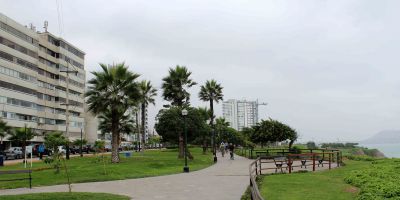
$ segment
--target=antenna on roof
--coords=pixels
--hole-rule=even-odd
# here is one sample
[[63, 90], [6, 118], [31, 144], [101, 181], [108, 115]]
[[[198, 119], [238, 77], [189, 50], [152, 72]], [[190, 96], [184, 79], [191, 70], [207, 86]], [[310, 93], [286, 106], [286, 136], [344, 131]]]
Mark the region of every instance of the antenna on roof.
[[48, 27], [48, 21], [46, 21], [48, 20], [44, 21], [44, 26], [45, 32], [49, 32], [47, 31]]

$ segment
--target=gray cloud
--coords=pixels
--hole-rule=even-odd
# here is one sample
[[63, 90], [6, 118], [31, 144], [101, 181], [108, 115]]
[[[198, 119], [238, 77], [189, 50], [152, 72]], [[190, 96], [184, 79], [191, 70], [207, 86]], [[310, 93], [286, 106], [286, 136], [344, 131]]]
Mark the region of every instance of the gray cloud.
[[[397, 11], [400, 1], [310, 1], [199, 1], [70, 1], [61, 1], [63, 6], [64, 30], [63, 37], [75, 44], [86, 52], [86, 68], [90, 71], [97, 70], [99, 62], [108, 63], [125, 61], [133, 70], [160, 87], [162, 78], [167, 74], [168, 67], [172, 67], [178, 64], [188, 66], [193, 73], [194, 79], [201, 84], [212, 77], [218, 80], [224, 85], [225, 98], [238, 98], [257, 99], [270, 103], [265, 107], [260, 107], [260, 114], [262, 118], [272, 117], [288, 123], [298, 130], [303, 140], [356, 140], [365, 138], [383, 129], [399, 129], [400, 111], [398, 104], [400, 97], [399, 63], [397, 57], [400, 48], [398, 36], [400, 31], [397, 20], [400, 16]], [[19, 22], [25, 24], [32, 22], [39, 28], [44, 20], [49, 20], [51, 33], [59, 34], [56, 1], [40, 1], [30, 2], [19, 0], [0, 0], [0, 11]], [[196, 98], [199, 87], [191, 89], [193, 106], [207, 106]], [[153, 118], [164, 102], [159, 95], [156, 107], [151, 108], [150, 117]], [[217, 111], [221, 114], [220, 104]]]

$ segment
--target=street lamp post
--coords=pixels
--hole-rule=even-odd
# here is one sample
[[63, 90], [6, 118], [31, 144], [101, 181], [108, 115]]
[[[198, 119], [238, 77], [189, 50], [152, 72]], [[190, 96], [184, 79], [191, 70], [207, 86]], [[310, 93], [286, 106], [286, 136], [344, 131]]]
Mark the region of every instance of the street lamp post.
[[82, 127], [81, 128], [81, 133], [80, 131], [81, 135], [79, 136], [81, 136], [80, 147], [80, 157], [83, 157], [83, 140]]
[[189, 172], [189, 168], [187, 164], [187, 152], [188, 154], [187, 147], [187, 131], [186, 118], [188, 114], [188, 111], [185, 109], [182, 110], [182, 115], [184, 118], [184, 153], [185, 165], [183, 169], [183, 172], [187, 173]]

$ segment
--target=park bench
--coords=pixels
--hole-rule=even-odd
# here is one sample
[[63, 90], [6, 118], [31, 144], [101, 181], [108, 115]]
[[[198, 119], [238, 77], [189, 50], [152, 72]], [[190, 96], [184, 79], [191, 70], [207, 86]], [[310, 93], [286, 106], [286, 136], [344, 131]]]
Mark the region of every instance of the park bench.
[[307, 168], [306, 161], [307, 163], [307, 158], [303, 156], [299, 158], [301, 158], [301, 169], [304, 165], [305, 168]]
[[283, 168], [283, 164], [286, 163], [286, 158], [284, 157], [275, 157], [277, 158], [273, 158], [276, 168], [275, 167], [275, 172], [276, 174], [279, 168], [281, 171], [281, 173], [283, 173], [283, 169], [281, 168]]
[[319, 156], [317, 157], [316, 158], [317, 162], [318, 160], [318, 166], [319, 168], [321, 164], [323, 168], [324, 166], [324, 162], [323, 164], [324, 158]]
[[294, 161], [286, 158], [285, 160], [286, 164], [286, 169], [289, 170], [287, 169], [292, 168], [292, 171], [294, 169], [293, 162]]
[[31, 190], [32, 186], [32, 175], [31, 177], [32, 171], [30, 170], [11, 170], [7, 171], [0, 171], [0, 178], [1, 178], [1, 175], [14, 174], [29, 174], [28, 177], [22, 178], [17, 178], [5, 179], [0, 179], [0, 183], [1, 182], [13, 181], [24, 180], [29, 180], [29, 187]]

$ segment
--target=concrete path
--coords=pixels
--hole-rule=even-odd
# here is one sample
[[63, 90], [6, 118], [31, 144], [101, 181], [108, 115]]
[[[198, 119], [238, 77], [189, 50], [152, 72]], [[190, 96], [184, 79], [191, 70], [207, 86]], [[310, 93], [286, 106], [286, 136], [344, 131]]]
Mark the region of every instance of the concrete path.
[[[217, 164], [202, 170], [188, 173], [146, 178], [124, 180], [86, 183], [73, 184], [73, 192], [101, 192], [119, 194], [129, 196], [133, 199], [142, 200], [185, 200], [189, 199], [196, 200], [239, 200], [249, 183], [248, 168], [251, 161], [246, 158], [236, 156], [234, 160], [229, 160], [228, 155], [223, 158], [219, 157]], [[0, 190], [0, 195], [46, 192], [63, 192], [68, 191], [68, 185], [54, 185], [56, 186], [36, 187], [31, 190], [24, 188], [5, 190]]]

